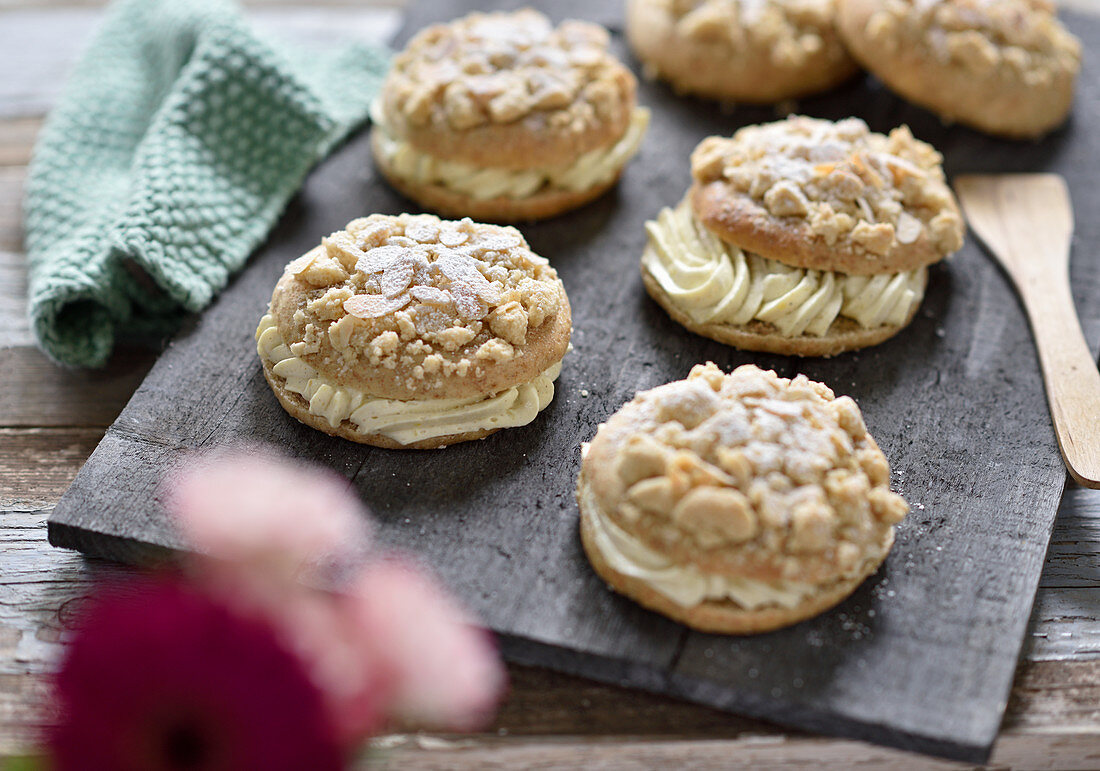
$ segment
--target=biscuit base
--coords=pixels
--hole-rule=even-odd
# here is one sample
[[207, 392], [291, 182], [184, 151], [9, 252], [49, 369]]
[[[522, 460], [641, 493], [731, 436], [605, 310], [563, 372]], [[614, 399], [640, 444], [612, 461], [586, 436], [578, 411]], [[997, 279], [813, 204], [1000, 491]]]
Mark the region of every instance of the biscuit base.
[[840, 316], [834, 320], [824, 336], [807, 335], [786, 336], [770, 323], [754, 320], [744, 325], [733, 325], [717, 323], [698, 323], [676, 306], [673, 300], [643, 264], [641, 270], [644, 284], [648, 294], [663, 308], [674, 321], [694, 333], [743, 350], [806, 357], [828, 357], [878, 344], [894, 336], [912, 321], [920, 304], [915, 305], [903, 324], [864, 328], [854, 321]]
[[[687, 193], [694, 218], [711, 233], [723, 241], [763, 257], [776, 260], [792, 267], [838, 272], [853, 275], [871, 275], [915, 270], [938, 262], [947, 256], [934, 244], [925, 227], [915, 241], [905, 244], [894, 239], [884, 254], [871, 255], [846, 235], [830, 245], [820, 233], [815, 233], [809, 221], [802, 218], [781, 217], [771, 214], [763, 204], [746, 193], [734, 190], [728, 182], [721, 180], [703, 182], [696, 180]], [[959, 213], [952, 193], [951, 202], [948, 210]]]
[[286, 412], [303, 424], [327, 434], [359, 443], [387, 449], [405, 450], [432, 449], [441, 449], [456, 443], [484, 438], [502, 429], [494, 428], [430, 438], [407, 444], [403, 444], [383, 434], [362, 432], [349, 420], [342, 421], [338, 426], [334, 427], [324, 418], [310, 413], [308, 402], [298, 394], [286, 389], [282, 380], [271, 371], [271, 364], [262, 361], [264, 376], [279, 402]]
[[400, 177], [378, 149], [376, 135], [372, 132], [371, 144], [376, 165], [391, 186], [403, 195], [425, 208], [449, 218], [469, 217], [477, 221], [495, 223], [539, 220], [553, 217], [584, 205], [597, 198], [616, 184], [622, 170], [607, 182], [582, 191], [548, 190], [523, 198], [498, 197], [487, 199], [478, 199], [437, 184], [416, 182]]
[[643, 580], [621, 573], [611, 567], [596, 546], [591, 519], [595, 514], [581, 506], [580, 532], [583, 548], [595, 572], [615, 591], [651, 610], [702, 632], [736, 635], [758, 634], [786, 627], [815, 616], [833, 607], [849, 596], [864, 580], [875, 572], [885, 556], [865, 562], [857, 575], [830, 583], [795, 607], [789, 608], [774, 606], [751, 610], [744, 609], [731, 600], [705, 601], [692, 607], [684, 607], [652, 587]]
[[[763, 43], [737, 51], [725, 45], [692, 39], [679, 32], [677, 23], [661, 5], [650, 0], [629, 0], [626, 9], [626, 35], [633, 53], [659, 78], [668, 82], [675, 92], [716, 100], [754, 104], [771, 104], [788, 99], [799, 98], [834, 88], [854, 76], [858, 69], [854, 61], [845, 54], [835, 32], [829, 31], [832, 42], [797, 66], [778, 66], [768, 57], [769, 45]], [[839, 55], [829, 55], [830, 50]]]
[[1072, 108], [1077, 72], [1062, 71], [1056, 75], [1052, 84], [1030, 88], [1008, 67], [995, 67], [982, 77], [954, 62], [941, 62], [921, 49], [901, 46], [890, 52], [868, 38], [865, 31], [869, 21], [882, 5], [876, 0], [841, 0], [837, 5], [837, 27], [852, 56], [893, 91], [907, 100], [935, 113], [946, 122], [957, 122], [986, 133], [1017, 140], [1036, 139], [1057, 128], [1065, 122]]

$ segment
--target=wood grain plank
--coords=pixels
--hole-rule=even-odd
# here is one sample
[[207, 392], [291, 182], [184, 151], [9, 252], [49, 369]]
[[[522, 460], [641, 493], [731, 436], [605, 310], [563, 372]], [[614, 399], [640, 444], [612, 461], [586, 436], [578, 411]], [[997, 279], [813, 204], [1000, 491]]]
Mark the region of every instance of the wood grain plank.
[[376, 753], [364, 759], [360, 767], [427, 771], [530, 768], [549, 769], [616, 769], [622, 771], [680, 767], [709, 771], [764, 768], [790, 771], [812, 768], [871, 768], [883, 771], [944, 771], [964, 769], [1041, 769], [1053, 771], [1077, 771], [1100, 766], [1100, 745], [1094, 737], [1067, 734], [1042, 738], [1010, 735], [1001, 738], [988, 766], [975, 766], [937, 760], [861, 743], [808, 737], [750, 737], [738, 740], [710, 740], [669, 738], [656, 740], [631, 736], [603, 738], [597, 741], [571, 738], [554, 741], [529, 741], [504, 738], [485, 740], [415, 736], [391, 736], [375, 741]]
[[1079, 660], [1100, 658], [1100, 587], [1066, 588], [1056, 590], [1042, 590], [1037, 595], [1034, 617], [1043, 621], [1034, 626], [1030, 633], [1028, 657], [1035, 660], [1053, 660], [1066, 659]]
[[70, 426], [105, 427], [112, 423], [151, 367], [156, 355], [145, 349], [122, 348], [115, 353], [106, 369], [95, 371], [76, 370], [59, 366], [36, 348], [20, 346], [10, 348], [0, 347], [0, 428]]
[[[385, 735], [371, 741], [372, 751], [360, 767], [417, 769], [546, 768], [651, 768], [686, 764], [690, 768], [836, 768], [956, 769], [977, 767], [928, 758], [857, 742], [794, 734], [770, 725], [717, 713], [707, 716], [702, 708], [683, 704], [664, 705], [658, 698], [617, 688], [602, 701], [587, 682], [556, 673], [510, 665], [512, 692], [495, 724], [486, 732], [465, 736], [424, 733]], [[982, 768], [1067, 769], [1095, 768], [1100, 754], [1100, 736], [1093, 726], [1057, 722], [1040, 726], [1006, 727], [996, 745], [989, 765]], [[0, 757], [33, 749], [43, 728], [55, 719], [48, 700], [48, 680], [44, 675], [18, 677], [0, 674]], [[551, 715], [566, 714], [569, 719], [543, 723], [515, 715], [533, 702]], [[1068, 691], [1051, 687], [1049, 693]], [[601, 730], [591, 730], [593, 719]]]
[[1047, 555], [1047, 563], [1040, 585], [1047, 589], [1100, 587], [1100, 493], [1077, 486], [1067, 486]]
[[11, 508], [45, 509], [52, 506], [67, 488], [80, 468], [103, 436], [103, 428], [66, 428], [60, 429], [37, 428], [25, 429], [0, 428], [0, 506]]
[[[825, 362], [749, 356], [687, 336], [646, 300], [634, 275], [646, 217], [679, 197], [687, 181], [686, 156], [699, 137], [770, 117], [768, 110], [739, 110], [733, 118], [645, 83], [641, 98], [655, 109], [650, 140], [616, 192], [568, 218], [524, 229], [535, 249], [552, 257], [574, 301], [576, 335], [555, 402], [533, 426], [409, 461], [398, 453], [374, 452], [318, 435], [281, 415], [253, 363], [251, 332], [283, 264], [361, 210], [399, 211], [407, 204], [372, 182], [368, 150], [360, 136], [318, 170], [258, 260], [166, 353], [54, 514], [56, 542], [92, 549], [96, 531], [122, 538], [130, 555], [136, 542], [172, 543], [169, 531], [153, 511], [157, 470], [188, 449], [246, 438], [276, 443], [347, 473], [381, 519], [384, 539], [420, 553], [471, 606], [504, 635], [504, 651], [520, 662], [540, 663], [809, 727], [975, 758], [994, 739], [1013, 674], [1065, 475], [1056, 452], [1027, 325], [1003, 275], [972, 245], [933, 275], [924, 309], [904, 336], [874, 349]], [[788, 374], [796, 368], [856, 396], [895, 468], [897, 486], [916, 506], [884, 571], [838, 610], [792, 629], [750, 640], [715, 639], [683, 632], [602, 589], [577, 549], [572, 487], [577, 461], [576, 442], [636, 391], [682, 375], [692, 363], [709, 358], [729, 367], [750, 359]], [[1051, 144], [1022, 148], [955, 128], [858, 82], [809, 103], [816, 114], [839, 118], [857, 110], [879, 131], [904, 121], [944, 150], [952, 174], [978, 166], [1011, 169], [1056, 165], [1087, 207], [1097, 139], [1076, 123]], [[1089, 261], [1075, 260], [1077, 298], [1086, 305], [1100, 301], [1100, 271]], [[555, 3], [551, 12], [616, 20], [619, 5]], [[460, 4], [415, 10], [411, 26], [460, 11]], [[1081, 101], [1092, 103], [1098, 85], [1086, 77]], [[1079, 243], [1090, 244], [1099, 234], [1085, 226]], [[97, 549], [116, 549], [118, 541], [99, 540]]]
[[13, 166], [25, 166], [29, 163], [35, 139], [44, 120], [37, 116], [0, 120], [0, 167]]
[[33, 345], [34, 341], [27, 315], [27, 280], [25, 259], [23, 255], [0, 250], [0, 341], [0, 347], [16, 347]]
[[[6, 568], [0, 586], [0, 756], [30, 748], [41, 726], [52, 718], [47, 709], [45, 675], [56, 659], [61, 632], [98, 575], [114, 575], [111, 567], [62, 550], [50, 549], [45, 542], [44, 515], [89, 454], [101, 429], [21, 429], [0, 431], [0, 512], [0, 548], [4, 549]], [[727, 739], [727, 758], [738, 758], [746, 748], [770, 747], [767, 763], [795, 762], [783, 747], [809, 740], [768, 724], [679, 701], [535, 668], [511, 665], [511, 693], [488, 732], [468, 740], [505, 761], [515, 757], [495, 743], [498, 732], [514, 739], [540, 737], [526, 748], [557, 744], [546, 737], [567, 737], [571, 750], [545, 756], [557, 763], [583, 764], [591, 739], [618, 748], [614, 758], [628, 758], [639, 737], [668, 737], [683, 753], [691, 749], [679, 741], [689, 738]], [[1083, 736], [1098, 731], [1096, 688], [1100, 685], [1100, 664], [1029, 662], [1021, 666], [993, 761], [1010, 765], [1023, 749], [1057, 758], [1066, 736]], [[412, 767], [445, 761], [466, 768], [485, 760], [481, 752], [454, 758], [435, 755], [439, 737], [429, 737], [424, 747], [409, 739], [395, 756]], [[858, 743], [829, 741], [827, 746], [843, 746], [843, 758], [894, 757], [890, 753]], [[1069, 526], [1082, 520], [1072, 496], [1065, 505], [1056, 537], [1071, 543], [1076, 536]], [[1050, 622], [1037, 614], [1037, 632]], [[1038, 608], [1045, 607], [1041, 591]]]
[[[54, 669], [61, 651], [61, 635], [96, 579], [119, 575], [120, 567], [73, 554], [45, 548], [45, 517], [48, 509], [34, 507], [33, 502], [24, 500], [38, 495], [37, 488], [19, 488], [14, 503], [6, 501], [0, 508], [0, 547], [4, 555], [3, 580], [0, 584], [0, 756], [31, 750], [39, 739], [41, 728], [57, 719], [48, 699], [48, 673]], [[47, 437], [26, 436], [23, 441], [9, 433], [4, 439], [39, 452], [51, 443]], [[87, 439], [86, 435], [68, 439], [77, 446]], [[54, 442], [54, 448], [65, 449], [67, 440]]]
[[[627, 760], [639, 737], [671, 736], [683, 752], [689, 749], [678, 742], [690, 737], [726, 738], [727, 759], [741, 757], [745, 750], [766, 746], [776, 751], [756, 760], [769, 764], [783, 760], [782, 745], [810, 741], [829, 752], [842, 751], [837, 758], [894, 757], [893, 753], [858, 743], [792, 737], [773, 726], [669, 699], [591, 682], [540, 669], [510, 665], [511, 693], [494, 724], [484, 735], [459, 741], [491, 750], [504, 763], [515, 759], [494, 740], [495, 735], [543, 737], [526, 748], [556, 746], [547, 736], [569, 737], [572, 752], [548, 756], [561, 763], [582, 763], [591, 742], [578, 737], [599, 738], [601, 744], [616, 745], [615, 762]], [[1, 541], [21, 563], [0, 598], [0, 662], [40, 673], [36, 675], [14, 675], [0, 668], [0, 755], [26, 748], [42, 725], [50, 722], [44, 676], [59, 652], [58, 639], [96, 578], [115, 574], [111, 566], [83, 560], [70, 553], [39, 548], [29, 555], [17, 550], [20, 545], [40, 543], [43, 537], [41, 512], [4, 513]], [[1087, 758], [1080, 743], [1064, 756], [1066, 736], [1096, 742], [1098, 665], [1094, 665], [1036, 664], [1022, 666], [994, 762], [1023, 767], [1084, 767], [1079, 765], [1042, 766], [1020, 763], [1020, 757]], [[454, 758], [431, 754], [450, 739], [430, 737], [416, 751], [433, 750], [425, 758], [396, 755], [416, 768], [422, 762], [454, 763], [456, 768], [469, 768], [485, 760], [481, 753]], [[1018, 736], [1026, 736], [1028, 741], [1013, 741]]]
[[22, 166], [13, 166], [9, 167], [0, 167], [0, 251], [19, 254], [22, 250], [23, 242], [22, 219], [22, 197], [26, 168]]

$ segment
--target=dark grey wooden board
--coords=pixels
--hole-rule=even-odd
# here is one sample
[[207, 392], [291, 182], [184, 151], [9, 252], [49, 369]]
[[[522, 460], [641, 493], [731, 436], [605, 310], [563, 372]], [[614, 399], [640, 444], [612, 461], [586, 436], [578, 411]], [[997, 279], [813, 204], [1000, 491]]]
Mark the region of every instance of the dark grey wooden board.
[[[49, 518], [51, 543], [129, 562], [178, 544], [160, 507], [159, 479], [183, 452], [244, 440], [268, 442], [345, 474], [382, 521], [382, 539], [420, 554], [502, 638], [504, 654], [513, 659], [686, 698], [790, 725], [973, 761], [986, 759], [1005, 705], [1065, 476], [1056, 448], [1027, 322], [1007, 281], [972, 241], [952, 261], [933, 270], [925, 304], [908, 331], [877, 348], [824, 361], [747, 354], [692, 336], [673, 323], [645, 296], [637, 270], [645, 219], [679, 199], [688, 182], [687, 155], [701, 137], [776, 117], [766, 107], [723, 111], [704, 101], [678, 99], [660, 84], [642, 84], [639, 99], [654, 110], [650, 136], [618, 188], [580, 212], [523, 229], [534, 247], [558, 267], [575, 309], [574, 352], [567, 357], [555, 401], [532, 425], [438, 452], [398, 452], [362, 447], [302, 427], [279, 408], [260, 374], [252, 333], [284, 264], [357, 215], [411, 209], [373, 173], [365, 133], [354, 138], [312, 174], [266, 245], [223, 295], [172, 342]], [[690, 632], [609, 592], [591, 572], [580, 550], [572, 495], [581, 441], [636, 391], [684, 376], [692, 364], [709, 359], [727, 368], [752, 361], [788, 376], [801, 371], [855, 397], [893, 466], [895, 486], [914, 506], [883, 569], [836, 610], [787, 630], [742, 640]], [[1100, 303], [1096, 177], [1100, 174], [1100, 132], [1086, 130], [1100, 119], [1100, 68], [1088, 60], [1072, 124], [1040, 144], [1004, 142], [941, 123], [861, 77], [832, 94], [800, 102], [799, 111], [832, 119], [856, 114], [881, 131], [903, 122], [945, 152], [948, 172], [1056, 170], [1068, 178], [1079, 216], [1072, 271], [1078, 307]], [[550, 16], [590, 18], [621, 30], [619, 0], [542, 2]], [[415, 3], [400, 41], [422, 25], [480, 7], [517, 7], [518, 1]], [[1100, 44], [1100, 22], [1073, 15], [1069, 24], [1087, 43]]]

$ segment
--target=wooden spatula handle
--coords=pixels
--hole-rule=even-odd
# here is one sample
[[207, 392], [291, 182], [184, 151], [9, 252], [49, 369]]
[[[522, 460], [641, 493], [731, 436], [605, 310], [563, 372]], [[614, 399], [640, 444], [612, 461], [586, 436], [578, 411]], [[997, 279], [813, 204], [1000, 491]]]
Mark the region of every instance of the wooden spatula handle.
[[1026, 307], [1037, 346], [1049, 404], [1060, 450], [1071, 475], [1079, 483], [1090, 488], [1100, 488], [1100, 371], [1088, 348], [1076, 312], [1066, 273], [1057, 269], [1032, 273], [1028, 281], [1018, 281], [1018, 287]]

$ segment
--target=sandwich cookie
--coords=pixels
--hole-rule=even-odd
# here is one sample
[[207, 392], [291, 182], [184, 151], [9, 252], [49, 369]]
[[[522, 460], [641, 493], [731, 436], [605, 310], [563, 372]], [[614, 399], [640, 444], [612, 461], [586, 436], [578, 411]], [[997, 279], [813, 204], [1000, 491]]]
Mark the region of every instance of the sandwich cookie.
[[667, 81], [676, 91], [725, 101], [757, 103], [770, 103], [828, 90], [852, 76], [858, 68], [841, 42], [835, 27], [835, 0], [628, 0], [626, 13], [628, 41], [649, 75]]
[[943, 119], [957, 121], [985, 132], [1015, 138], [1038, 137], [1063, 123], [1071, 108], [1075, 82], [1081, 66], [1081, 43], [1058, 21], [1053, 4], [1045, 0], [839, 0], [839, 29], [853, 56], [894, 91], [909, 100], [939, 114]]
[[745, 127], [730, 138], [708, 137], [691, 154], [693, 183], [684, 200], [647, 223], [648, 242], [642, 257], [642, 274], [648, 293], [679, 323], [694, 332], [743, 349], [802, 356], [829, 356], [885, 341], [910, 322], [924, 295], [928, 266], [960, 248], [964, 224], [954, 197], [944, 178], [939, 153], [901, 126], [886, 136], [869, 131], [864, 121], [853, 118], [835, 122], [796, 116], [775, 123]]
[[648, 124], [649, 112], [636, 106], [636, 80], [629, 70], [608, 52], [609, 35], [604, 28], [587, 22], [566, 21], [556, 27], [541, 13], [529, 9], [508, 13], [472, 14], [448, 24], [431, 26], [415, 36], [395, 59], [372, 111], [372, 146], [378, 168], [396, 189], [423, 206], [449, 216], [465, 216], [494, 221], [531, 220], [554, 216], [594, 199], [614, 184], [629, 159], [637, 152]]
[[265, 377], [287, 413], [318, 431], [385, 448], [434, 448], [485, 437], [499, 429], [527, 425], [550, 403], [571, 332], [571, 311], [563, 285], [546, 260], [532, 252], [521, 234], [513, 228], [463, 221], [445, 221], [431, 215], [373, 215], [356, 220], [287, 266], [255, 335]]
[[909, 511], [905, 500], [889, 490], [889, 465], [865, 427], [857, 403], [802, 375], [789, 380], [747, 364], [726, 375], [710, 362], [693, 368], [687, 379], [641, 392], [600, 427], [583, 456], [577, 491], [583, 547], [595, 571], [615, 590], [651, 609], [702, 631], [735, 634], [766, 632], [812, 617], [837, 604], [878, 568], [892, 546], [895, 526]]

